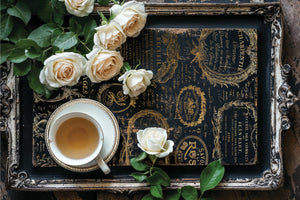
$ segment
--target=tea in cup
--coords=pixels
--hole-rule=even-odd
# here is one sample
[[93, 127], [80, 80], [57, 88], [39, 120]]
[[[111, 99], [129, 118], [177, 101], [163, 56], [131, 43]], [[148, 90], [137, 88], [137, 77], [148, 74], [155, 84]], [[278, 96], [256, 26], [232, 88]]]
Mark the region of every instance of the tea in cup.
[[103, 132], [100, 124], [91, 116], [85, 113], [81, 112], [70, 112], [64, 114], [52, 121], [49, 126], [48, 135], [47, 133], [49, 145], [48, 146], [51, 150], [53, 156], [58, 160], [68, 165], [78, 167], [84, 166], [92, 162], [92, 161], [96, 161], [103, 172], [106, 174], [110, 173], [110, 169], [104, 161], [100, 154], [103, 145], [104, 139]]

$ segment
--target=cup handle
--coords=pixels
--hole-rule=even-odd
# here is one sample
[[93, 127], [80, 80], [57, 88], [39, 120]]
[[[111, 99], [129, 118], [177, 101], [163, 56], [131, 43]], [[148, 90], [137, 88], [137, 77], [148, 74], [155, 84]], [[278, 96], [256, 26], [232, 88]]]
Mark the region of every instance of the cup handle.
[[108, 174], [112, 171], [110, 169], [103, 159], [101, 155], [99, 155], [96, 160], [96, 161], [98, 165], [104, 173], [105, 174], [107, 175]]

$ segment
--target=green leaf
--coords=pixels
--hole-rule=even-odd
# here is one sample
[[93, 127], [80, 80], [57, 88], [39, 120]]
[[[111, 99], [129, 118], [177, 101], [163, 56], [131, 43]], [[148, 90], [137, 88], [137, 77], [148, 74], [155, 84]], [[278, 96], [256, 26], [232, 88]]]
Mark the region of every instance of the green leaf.
[[15, 63], [13, 66], [13, 74], [16, 76], [23, 76], [28, 74], [28, 73], [31, 69], [31, 63], [28, 59], [27, 61], [20, 63]]
[[139, 162], [137, 158], [132, 158], [131, 160], [131, 164], [134, 169], [138, 171], [146, 171], [150, 169], [150, 168], [151, 167], [146, 164], [140, 161]]
[[197, 200], [198, 196], [198, 192], [197, 191], [194, 187], [190, 186], [185, 186], [183, 187], [182, 187], [181, 191], [182, 197], [186, 200]]
[[15, 63], [21, 63], [27, 59], [26, 55], [25, 54], [25, 50], [23, 49], [14, 49], [14, 51], [13, 49], [7, 59], [12, 62]]
[[51, 40], [52, 34], [57, 28], [61, 28], [56, 24], [50, 23], [46, 24], [45, 24], [39, 27], [33, 31], [32, 31], [28, 37], [28, 39], [34, 40], [40, 47], [47, 47], [51, 44]]
[[80, 33], [82, 30], [82, 25], [80, 25], [85, 23], [80, 23], [80, 19], [77, 19], [79, 18], [74, 16], [69, 19], [69, 23], [70, 31], [77, 33]]
[[93, 37], [96, 32], [95, 27], [96, 29], [97, 25], [96, 21], [92, 18], [87, 22], [86, 22], [80, 35], [85, 37], [85, 41], [86, 43], [91, 39], [93, 39]]
[[0, 57], [1, 55], [0, 59], [1, 58], [0, 60], [0, 64], [4, 63], [7, 59], [10, 53], [14, 47], [15, 46], [9, 43], [1, 43], [0, 48], [1, 48], [1, 52]]
[[63, 33], [63, 30], [59, 28], [55, 29], [52, 33], [51, 38], [50, 42], [51, 40], [51, 44], [55, 42], [54, 41], [58, 38], [57, 37]]
[[14, 7], [10, 8], [7, 9], [7, 13], [12, 16], [19, 18], [26, 24], [28, 24], [28, 23], [31, 18], [31, 12], [27, 4], [21, 1], [18, 1], [16, 5]]
[[160, 174], [159, 172], [154, 172], [151, 176], [147, 177], [146, 180], [150, 185], [156, 185], [161, 184], [163, 178]]
[[142, 152], [137, 158], [137, 161], [142, 161], [147, 157], [147, 153], [146, 152]]
[[154, 197], [149, 193], [150, 194], [146, 194], [142, 199], [143, 200], [154, 200], [158, 199]]
[[78, 43], [78, 39], [75, 33], [73, 32], [66, 32], [68, 33], [63, 33], [58, 36], [54, 42], [53, 45], [54, 46], [58, 47], [60, 49], [69, 49], [76, 45]]
[[6, 14], [2, 15], [1, 14], [0, 25], [1, 25], [0, 28], [1, 29], [0, 34], [0, 39], [2, 40], [8, 37], [8, 36], [11, 32], [13, 28], [13, 21], [14, 21], [12, 17]]
[[160, 168], [156, 167], [154, 167], [153, 170], [153, 172], [157, 172], [161, 177], [161, 185], [165, 186], [166, 187], [170, 186], [170, 178], [166, 172]]
[[39, 57], [40, 57], [42, 52], [33, 47], [29, 47], [31, 48], [25, 50], [25, 56], [26, 56], [31, 59], [35, 59]]
[[96, 0], [96, 2], [102, 5], [106, 5], [111, 1], [109, 0]]
[[30, 49], [28, 48], [33, 47], [37, 49], [41, 49], [34, 40], [28, 39], [20, 39], [22, 40], [18, 40], [16, 43], [16, 48], [25, 49]]
[[200, 186], [201, 194], [203, 195], [205, 191], [212, 189], [217, 186], [222, 179], [224, 175], [225, 171], [225, 169], [221, 162], [221, 160], [216, 160], [207, 165], [207, 167], [201, 172], [200, 179]]
[[25, 30], [24, 26], [21, 21], [18, 20], [18, 22], [15, 22], [12, 32], [10, 33], [8, 37], [10, 41], [14, 42], [15, 44], [18, 40], [27, 38], [28, 34], [27, 30]]
[[51, 97], [52, 91], [48, 89], [40, 82], [39, 77], [39, 76], [41, 69], [33, 65], [30, 72], [27, 76], [27, 78], [29, 82], [29, 87], [39, 94], [41, 94], [47, 98]]
[[179, 189], [175, 189], [177, 190], [174, 190], [168, 193], [166, 200], [179, 200], [181, 195], [181, 190]]
[[157, 159], [158, 158], [154, 155], [150, 155], [150, 153], [148, 156], [152, 163], [154, 163]]
[[162, 189], [160, 185], [151, 185], [150, 191], [151, 195], [157, 198], [162, 198], [163, 192], [162, 194]]
[[139, 172], [135, 172], [129, 175], [133, 177], [134, 177], [136, 181], [140, 182], [144, 181], [147, 177], [144, 173]]

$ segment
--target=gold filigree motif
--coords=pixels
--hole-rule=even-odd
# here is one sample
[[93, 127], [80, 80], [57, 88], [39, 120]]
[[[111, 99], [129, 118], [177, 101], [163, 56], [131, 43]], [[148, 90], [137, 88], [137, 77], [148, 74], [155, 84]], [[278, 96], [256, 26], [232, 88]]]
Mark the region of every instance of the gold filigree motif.
[[64, 92], [58, 94], [56, 97], [49, 99], [47, 99], [41, 95], [34, 92], [33, 94], [34, 102], [34, 103], [45, 102], [49, 102], [47, 103], [54, 102], [58, 102], [64, 100], [64, 99], [71, 100], [75, 97], [78, 98], [83, 98], [84, 96], [78, 89], [67, 87], [63, 87], [60, 89]]
[[225, 104], [215, 112], [212, 123], [213, 125], [214, 143], [214, 148], [212, 154], [212, 158], [216, 159], [221, 158], [222, 154], [221, 153], [221, 143], [220, 145], [221, 130], [222, 124], [224, 120], [224, 113], [225, 111], [233, 108], [246, 109], [251, 115], [255, 122], [253, 126], [253, 128], [250, 134], [251, 142], [253, 148], [255, 152], [254, 162], [255, 161], [257, 160], [256, 145], [256, 141], [253, 141], [253, 135], [256, 134], [257, 128], [257, 113], [254, 105], [250, 102], [243, 102], [239, 100], [235, 101], [233, 101]]
[[166, 32], [165, 35], [162, 36], [162, 43], [167, 46], [166, 51], [167, 57], [165, 62], [160, 66], [159, 67], [157, 73], [157, 78], [158, 82], [163, 83], [165, 83], [172, 78], [178, 66], [178, 63], [181, 58], [179, 52], [180, 54], [180, 46], [177, 40], [178, 38], [177, 34], [172, 32]]
[[[124, 163], [128, 165], [130, 164], [130, 156], [132, 155], [134, 148], [135, 143], [136, 145], [136, 135], [132, 134], [135, 133], [140, 129], [143, 129], [149, 127], [159, 127], [164, 128], [167, 130], [169, 129], [169, 125], [166, 118], [161, 114], [154, 110], [145, 109], [137, 113], [131, 117], [128, 123], [127, 132], [126, 136], [121, 136], [125, 138], [124, 139], [121, 152], [120, 155], [120, 163]], [[166, 158], [165, 160], [166, 164], [168, 162], [168, 158]]]
[[119, 113], [123, 112], [127, 110], [131, 107], [135, 108], [136, 100], [139, 98], [131, 98], [127, 95], [123, 94], [122, 84], [118, 83], [113, 83], [109, 84], [106, 84], [102, 85], [97, 94], [98, 101], [103, 103], [106, 106], [114, 113]]
[[192, 135], [184, 138], [179, 142], [176, 148], [175, 153], [175, 163], [177, 164], [198, 165], [206, 165], [208, 164], [209, 156], [207, 147], [205, 143], [201, 138], [197, 136]]
[[197, 125], [201, 124], [204, 119], [206, 112], [206, 102], [205, 93], [201, 91], [202, 90], [198, 87], [191, 85], [186, 87], [182, 88], [177, 98], [176, 105], [176, 114], [179, 119], [181, 123], [189, 127], [197, 126]]
[[[244, 47], [243, 51], [240, 50], [239, 54], [241, 53], [240, 57], [240, 61], [239, 65], [243, 65], [245, 57], [241, 52], [246, 53], [250, 58], [249, 65], [245, 69], [240, 66], [235, 68], [237, 68], [235, 73], [229, 73], [229, 74], [217, 72], [217, 71], [210, 68], [206, 63], [209, 59], [208, 56], [212, 57], [216, 56], [219, 59], [220, 55], [211, 54], [213, 55], [207, 55], [209, 49], [212, 48], [211, 44], [206, 44], [206, 39], [210, 36], [217, 32], [222, 36], [222, 30], [202, 29], [200, 37], [198, 39], [198, 45], [193, 41], [194, 48], [190, 52], [195, 56], [191, 63], [198, 62], [199, 66], [203, 72], [202, 76], [206, 78], [209, 82], [215, 86], [218, 84], [222, 86], [228, 87], [228, 85], [238, 86], [239, 83], [247, 79], [251, 75], [256, 73], [257, 59], [257, 35], [256, 30], [252, 29], [242, 29], [238, 30], [240, 35], [240, 44], [231, 44], [236, 46], [237, 48], [241, 49], [241, 44], [244, 44], [244, 40], [248, 40], [244, 37], [243, 33], [247, 35], [245, 37], [249, 37], [249, 44], [248, 48]], [[229, 62], [224, 64], [225, 67], [231, 68], [231, 67]], [[216, 44], [215, 48], [220, 48], [220, 44]], [[237, 55], [233, 54], [229, 59], [233, 59], [232, 57]], [[229, 45], [227, 44], [221, 44], [223, 45]]]

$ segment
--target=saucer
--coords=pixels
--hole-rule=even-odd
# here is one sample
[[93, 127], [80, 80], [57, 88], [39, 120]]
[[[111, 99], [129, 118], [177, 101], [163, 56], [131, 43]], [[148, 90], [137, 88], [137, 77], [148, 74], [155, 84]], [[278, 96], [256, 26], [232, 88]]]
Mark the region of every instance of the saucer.
[[84, 112], [88, 114], [97, 120], [101, 126], [103, 130], [104, 139], [104, 143], [100, 153], [102, 157], [106, 163], [110, 161], [114, 155], [118, 147], [120, 136], [119, 126], [117, 121], [115, 117], [111, 111], [106, 107], [102, 104], [94, 100], [80, 98], [82, 99], [76, 99], [68, 102], [62, 105], [55, 110], [51, 115], [47, 123], [45, 133], [46, 146], [52, 158], [61, 166], [66, 169], [76, 172], [87, 172], [95, 170], [99, 168], [95, 160], [83, 166], [78, 167], [68, 165], [58, 160], [49, 147], [50, 140], [48, 136], [51, 123], [64, 114], [71, 112]]

